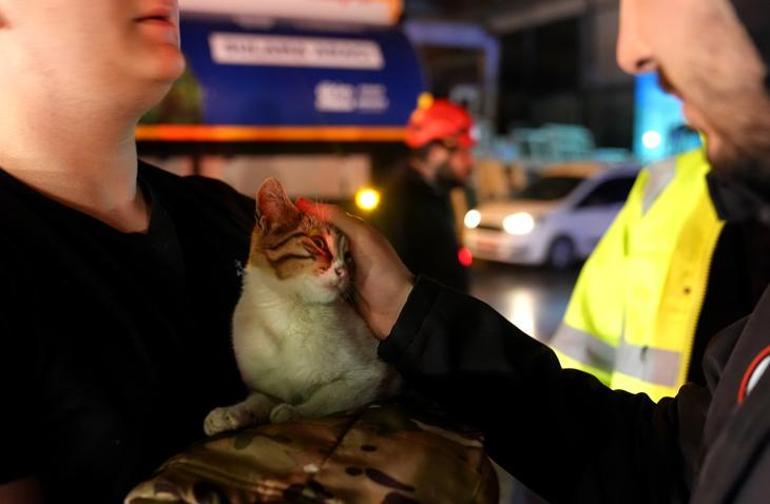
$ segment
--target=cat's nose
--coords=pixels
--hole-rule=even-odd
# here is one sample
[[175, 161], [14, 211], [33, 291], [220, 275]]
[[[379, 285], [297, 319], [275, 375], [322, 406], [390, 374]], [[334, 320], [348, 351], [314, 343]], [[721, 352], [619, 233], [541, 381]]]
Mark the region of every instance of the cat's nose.
[[347, 274], [347, 270], [345, 266], [336, 266], [334, 270], [336, 275], [340, 278], [344, 278]]

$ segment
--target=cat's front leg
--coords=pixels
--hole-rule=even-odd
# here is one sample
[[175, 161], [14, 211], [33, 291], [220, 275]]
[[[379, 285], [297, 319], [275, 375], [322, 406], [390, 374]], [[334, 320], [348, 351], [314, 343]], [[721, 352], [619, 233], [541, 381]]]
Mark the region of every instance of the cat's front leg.
[[270, 413], [270, 423], [285, 423], [303, 417], [297, 407], [286, 403], [282, 403], [274, 407]]
[[277, 405], [270, 414], [271, 423], [281, 423], [299, 418], [309, 418], [320, 417], [335, 413], [359, 408], [375, 400], [378, 396], [379, 382], [374, 379], [368, 370], [361, 373], [351, 373], [347, 376], [324, 385], [315, 390], [305, 401], [297, 405], [283, 404]]
[[276, 405], [276, 401], [263, 394], [256, 392], [252, 392], [245, 400], [232, 406], [216, 408], [209, 413], [204, 422], [204, 431], [209, 436], [228, 431], [236, 430], [243, 427], [267, 423], [270, 419], [270, 413]]

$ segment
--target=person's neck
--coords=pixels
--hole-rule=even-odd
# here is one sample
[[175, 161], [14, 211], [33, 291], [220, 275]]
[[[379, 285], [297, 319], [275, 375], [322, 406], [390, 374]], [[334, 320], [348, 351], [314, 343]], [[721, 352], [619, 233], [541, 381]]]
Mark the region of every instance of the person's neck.
[[427, 184], [432, 186], [436, 184], [437, 175], [437, 171], [436, 167], [432, 166], [428, 163], [414, 158], [411, 162], [411, 168], [419, 174]]
[[52, 199], [90, 215], [121, 231], [138, 232], [145, 231], [149, 225], [149, 213], [146, 202], [137, 187], [137, 173], [138, 163], [134, 135], [134, 122], [107, 111], [45, 109], [40, 106], [22, 111], [11, 105], [0, 119], [0, 166], [12, 175]]

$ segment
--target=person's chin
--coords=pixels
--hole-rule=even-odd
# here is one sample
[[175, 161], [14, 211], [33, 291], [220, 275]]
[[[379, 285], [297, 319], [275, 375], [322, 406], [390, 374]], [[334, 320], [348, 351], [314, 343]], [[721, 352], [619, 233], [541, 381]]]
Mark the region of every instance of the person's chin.
[[171, 83], [178, 79], [184, 72], [186, 65], [184, 57], [179, 49], [170, 45], [166, 45], [156, 49], [152, 55], [152, 61], [148, 61], [144, 70], [153, 81]]
[[709, 133], [705, 118], [698, 108], [694, 106], [688, 101], [684, 100], [682, 104], [682, 113], [687, 124], [692, 128], [703, 133]]
[[694, 130], [700, 133], [704, 139], [707, 156], [712, 163], [716, 160], [721, 160], [726, 156], [725, 149], [725, 143], [721, 138], [720, 134], [708, 127], [703, 115], [696, 109], [690, 106], [686, 101], [682, 108], [687, 125]]
[[155, 60], [140, 67], [133, 67], [131, 73], [125, 76], [124, 82], [138, 101], [137, 105], [143, 114], [160, 103], [170, 91], [174, 83], [182, 74], [185, 68], [184, 60], [170, 58], [165, 61], [161, 61]]

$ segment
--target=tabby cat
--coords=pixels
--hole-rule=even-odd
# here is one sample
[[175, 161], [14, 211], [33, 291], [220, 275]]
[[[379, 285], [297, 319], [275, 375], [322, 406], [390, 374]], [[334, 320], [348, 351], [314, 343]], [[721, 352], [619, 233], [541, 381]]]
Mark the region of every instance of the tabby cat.
[[238, 404], [213, 410], [205, 419], [204, 430], [209, 435], [253, 424], [284, 422], [302, 417], [316, 417], [358, 408], [377, 399], [392, 395], [399, 387], [400, 379], [395, 371], [378, 359], [376, 338], [351, 304], [351, 263], [347, 239], [339, 230], [299, 211], [276, 179], [267, 179], [257, 193], [257, 223], [252, 235], [250, 254], [243, 278], [243, 291], [233, 316], [233, 341], [235, 354], [242, 378], [251, 391], [248, 397]]

